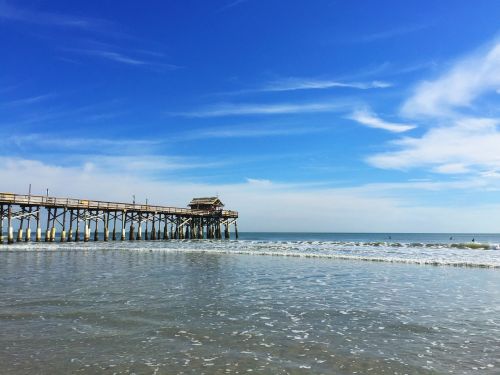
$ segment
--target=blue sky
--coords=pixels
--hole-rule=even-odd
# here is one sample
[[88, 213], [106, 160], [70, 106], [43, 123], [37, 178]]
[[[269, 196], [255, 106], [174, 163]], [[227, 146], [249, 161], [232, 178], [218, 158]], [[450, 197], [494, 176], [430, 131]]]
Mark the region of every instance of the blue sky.
[[38, 194], [48, 188], [56, 195], [86, 196], [98, 199], [130, 200], [133, 193], [141, 200], [184, 206], [192, 196], [219, 194], [229, 207], [240, 210], [243, 230], [374, 231], [442, 231], [491, 232], [500, 229], [500, 141], [498, 104], [500, 89], [500, 42], [498, 35], [500, 4], [496, 1], [379, 1], [375, 2], [242, 0], [210, 1], [149, 1], [147, 5], [134, 1], [0, 1], [0, 150], [0, 190], [24, 192], [30, 182]]

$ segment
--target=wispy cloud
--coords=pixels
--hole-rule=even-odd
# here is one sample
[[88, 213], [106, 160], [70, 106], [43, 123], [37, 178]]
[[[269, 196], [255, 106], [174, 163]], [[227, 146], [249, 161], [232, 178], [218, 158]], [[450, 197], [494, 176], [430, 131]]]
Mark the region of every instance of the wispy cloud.
[[209, 107], [203, 108], [189, 112], [173, 113], [171, 114], [187, 117], [197, 117], [201, 118], [212, 117], [237, 116], [246, 115], [273, 115], [286, 114], [309, 113], [328, 112], [337, 111], [345, 108], [345, 104], [341, 103], [327, 102], [317, 102], [315, 103], [301, 103], [259, 104], [249, 104], [245, 103], [237, 104], [222, 104]]
[[[179, 66], [164, 62], [164, 54], [158, 51], [150, 51], [142, 46], [156, 44], [122, 32], [117, 24], [102, 19], [69, 15], [60, 13], [50, 12], [38, 9], [22, 8], [9, 2], [4, 0], [0, 0], [0, 21], [19, 22], [30, 24], [71, 29], [78, 31], [85, 31], [88, 35], [93, 34], [97, 34], [104, 38], [125, 39], [136, 43], [140, 43], [142, 48], [121, 48], [100, 42], [86, 40], [83, 47], [77, 47], [81, 44], [81, 39], [73, 38], [71, 48], [60, 48], [60, 50], [91, 56], [123, 64], [134, 66], [145, 66], [162, 71], [181, 68]], [[63, 55], [58, 58], [67, 62], [76, 63], [80, 63]], [[81, 33], [72, 35], [79, 35], [81, 38]]]
[[356, 37], [349, 39], [350, 42], [365, 43], [377, 41], [396, 37], [412, 33], [428, 28], [431, 25], [427, 24], [422, 24], [418, 25], [411, 25], [385, 30], [380, 31]]
[[80, 52], [86, 54], [99, 57], [117, 62], [132, 65], [145, 65], [149, 64], [148, 62], [134, 58], [121, 54], [117, 52], [98, 50], [75, 50], [76, 52]]
[[390, 83], [381, 81], [361, 82], [343, 82], [335, 80], [327, 80], [303, 78], [289, 78], [272, 82], [257, 91], [267, 91], [271, 92], [276, 91], [284, 91], [307, 90], [319, 89], [342, 88], [348, 88], [365, 90], [370, 89], [374, 89], [387, 88], [393, 85]]
[[185, 140], [205, 139], [218, 138], [253, 138], [262, 137], [285, 136], [290, 136], [307, 134], [319, 132], [326, 130], [326, 128], [310, 126], [306, 127], [297, 127], [289, 126], [271, 127], [267, 126], [263, 127], [237, 126], [239, 127], [222, 127], [203, 130], [199, 130], [183, 134], [178, 139]]
[[0, 103], [1, 104], [9, 106], [13, 106], [26, 105], [42, 102], [49, 99], [54, 97], [56, 95], [52, 94], [43, 94], [45, 95], [40, 95], [23, 98]]
[[146, 59], [146, 58], [139, 56], [131, 56], [125, 53], [112, 50], [96, 49], [72, 48], [65, 49], [65, 51], [86, 55], [103, 59], [123, 64], [134, 66], [147, 66], [160, 68], [164, 68], [170, 70], [179, 69], [180, 67], [176, 65], [164, 63], [157, 60]]
[[98, 116], [118, 115], [118, 111], [109, 112], [108, 106], [116, 104], [113, 102], [102, 102], [102, 103], [71, 108], [59, 105], [28, 107], [22, 107], [18, 105], [17, 109], [22, 108], [23, 110], [18, 112], [13, 116], [7, 117], [3, 117], [0, 123], [0, 129], [6, 130], [7, 129], [16, 130], [22, 127], [37, 124], [51, 125], [64, 119], [67, 121], [78, 122], [94, 121], [99, 120]]
[[141, 149], [158, 145], [162, 141], [152, 140], [110, 139], [102, 138], [78, 138], [51, 136], [46, 134], [42, 134], [32, 133], [33, 134], [21, 135], [14, 135], [6, 138], [7, 143], [19, 146], [25, 146], [29, 147], [33, 146], [49, 148], [58, 150], [63, 149], [77, 149], [81, 151], [92, 149], [93, 150], [97, 150], [104, 149], [108, 151], [128, 149], [126, 150], [130, 151], [135, 148], [141, 148]]
[[500, 43], [496, 42], [488, 48], [458, 60], [446, 71], [435, 80], [420, 82], [410, 98], [405, 101], [402, 110], [403, 114], [410, 117], [425, 117], [429, 129], [420, 137], [403, 138], [392, 143], [393, 150], [368, 157], [368, 162], [377, 167], [391, 169], [427, 168], [436, 173], [445, 174], [454, 174], [473, 173], [478, 179], [490, 178], [497, 175], [500, 170], [500, 155], [498, 151], [500, 146], [500, 120], [498, 116], [485, 117], [485, 102], [479, 99], [488, 94], [496, 96], [496, 91], [500, 85]]
[[148, 174], [160, 174], [166, 172], [193, 169], [210, 169], [216, 167], [220, 167], [229, 163], [225, 161], [216, 161], [202, 160], [195, 158], [190, 158], [174, 156], [156, 155], [97, 155], [86, 159], [85, 164], [100, 171], [111, 171], [114, 173], [121, 172], [125, 173]]
[[0, 1], [0, 18], [7, 21], [20, 22], [43, 25], [61, 27], [90, 30], [95, 30], [100, 29], [109, 24], [109, 22], [95, 18], [81, 17], [32, 9], [26, 9], [13, 5], [6, 1]]
[[217, 93], [216, 95], [240, 95], [256, 93], [277, 92], [281, 92], [305, 90], [322, 90], [339, 88], [365, 90], [374, 89], [383, 89], [392, 87], [393, 84], [385, 81], [375, 80], [365, 82], [355, 81], [346, 81], [331, 79], [308, 78], [300, 77], [291, 77], [287, 78], [282, 78], [268, 82], [259, 87]]
[[231, 1], [225, 5], [223, 7], [219, 8], [218, 12], [221, 12], [229, 9], [242, 4], [248, 1], [249, 0], [234, 0], [232, 1]]
[[468, 107], [479, 96], [489, 91], [496, 91], [500, 86], [500, 42], [496, 42], [487, 49], [473, 54], [457, 61], [452, 68], [433, 81], [424, 81], [417, 86], [413, 94], [403, 105], [402, 112], [408, 116], [440, 116], [453, 114], [453, 109]]
[[360, 109], [351, 114], [349, 118], [361, 124], [369, 127], [381, 129], [396, 133], [406, 132], [415, 128], [415, 125], [404, 124], [398, 123], [388, 122], [382, 119], [377, 116], [372, 112], [367, 109]]

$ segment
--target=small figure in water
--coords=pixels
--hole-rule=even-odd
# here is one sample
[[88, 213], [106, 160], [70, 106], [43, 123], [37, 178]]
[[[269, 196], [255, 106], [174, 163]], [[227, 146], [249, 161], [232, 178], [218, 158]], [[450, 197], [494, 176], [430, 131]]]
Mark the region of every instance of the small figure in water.
[[454, 237], [450, 236], [449, 240], [453, 240], [453, 238]]
[[475, 242], [475, 238], [472, 238], [472, 242], [474, 243]]
[[392, 238], [389, 234], [388, 239], [392, 239]]

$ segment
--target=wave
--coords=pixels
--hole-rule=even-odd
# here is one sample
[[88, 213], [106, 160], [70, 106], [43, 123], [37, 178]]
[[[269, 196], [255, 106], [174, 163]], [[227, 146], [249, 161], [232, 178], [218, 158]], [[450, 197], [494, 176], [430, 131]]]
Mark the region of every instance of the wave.
[[123, 250], [139, 252], [188, 253], [201, 253], [235, 255], [255, 255], [346, 260], [353, 261], [400, 263], [441, 266], [495, 268], [500, 268], [500, 251], [489, 251], [499, 249], [499, 244], [473, 243], [432, 243], [366, 242], [330, 241], [276, 241], [254, 240], [226, 241], [214, 240], [172, 240], [168, 241], [117, 242], [59, 243], [46, 243], [16, 244], [3, 247], [4, 251], [12, 252], [27, 251], [68, 251]]

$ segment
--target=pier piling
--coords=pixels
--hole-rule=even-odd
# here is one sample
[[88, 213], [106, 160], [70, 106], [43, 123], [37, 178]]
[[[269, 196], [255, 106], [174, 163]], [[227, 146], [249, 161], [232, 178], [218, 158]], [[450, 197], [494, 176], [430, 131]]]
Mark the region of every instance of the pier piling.
[[0, 244], [3, 244], [3, 229], [4, 211], [4, 206], [2, 203], [0, 206]]
[[40, 242], [42, 237], [42, 230], [40, 224], [40, 217], [41, 207], [39, 206], [37, 207], [36, 224], [36, 233], [35, 240], [36, 242]]
[[79, 242], [80, 240], [80, 230], [79, 232], [80, 224], [80, 212], [78, 208], [76, 211], [75, 226], [76, 224], [75, 238], [75, 242]]
[[72, 242], [73, 240], [73, 219], [74, 213], [72, 209], [68, 210], [70, 211], [69, 230], [68, 237], [68, 242]]
[[20, 218], [20, 222], [18, 230], [17, 241], [18, 242], [22, 242], [23, 240], [23, 230], [24, 216], [25, 210], [24, 206], [21, 206]]
[[114, 211], [113, 214], [113, 223], [112, 240], [115, 241], [116, 241], [116, 225], [118, 212], [116, 211]]
[[57, 213], [58, 207], [54, 208], [54, 212], [52, 220], [52, 225], [50, 235], [50, 241], [53, 242], [55, 241], [56, 233], [56, 223]]
[[106, 212], [104, 218], [104, 241], [108, 241], [109, 239], [109, 212]]
[[95, 224], [94, 237], [94, 241], [98, 242], [97, 241], [99, 240], [98, 233], [99, 235], [98, 228], [99, 214], [99, 210], [96, 210], [95, 215]]
[[122, 226], [121, 241], [124, 241], [126, 238], [126, 228], [125, 230], [126, 222], [126, 212], [124, 211], [122, 211], [122, 216], [121, 220]]
[[13, 244], [14, 242], [13, 232], [12, 221], [12, 206], [10, 205], [8, 205], [8, 244]]
[[62, 220], [62, 226], [60, 242], [66, 242], [66, 218], [67, 208], [65, 208], [63, 209]]
[[32, 208], [34, 208], [30, 206], [29, 208], [27, 220], [27, 227], [25, 237], [25, 242], [30, 242], [31, 240], [31, 226]]

